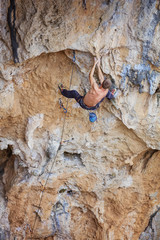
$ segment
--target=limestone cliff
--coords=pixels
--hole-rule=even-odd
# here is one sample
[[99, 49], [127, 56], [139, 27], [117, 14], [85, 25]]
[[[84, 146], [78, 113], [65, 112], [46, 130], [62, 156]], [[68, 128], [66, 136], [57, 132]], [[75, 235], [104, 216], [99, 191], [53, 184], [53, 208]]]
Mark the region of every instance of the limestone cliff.
[[[0, 37], [0, 180], [0, 239], [5, 240], [11, 239], [84, 240], [160, 240], [160, 4], [159, 0], [65, 0], [35, 0], [0, 0], [0, 20], [1, 24]], [[112, 82], [119, 90], [118, 98], [110, 101], [105, 99], [96, 112], [98, 119], [94, 124], [89, 121], [88, 112], [80, 107], [72, 98], [68, 100], [60, 95], [57, 85], [61, 82], [68, 88], [77, 90], [83, 95], [89, 88], [88, 75], [93, 63], [93, 56], [100, 56], [103, 73], [110, 76]], [[59, 104], [59, 97], [67, 110], [66, 114]]]

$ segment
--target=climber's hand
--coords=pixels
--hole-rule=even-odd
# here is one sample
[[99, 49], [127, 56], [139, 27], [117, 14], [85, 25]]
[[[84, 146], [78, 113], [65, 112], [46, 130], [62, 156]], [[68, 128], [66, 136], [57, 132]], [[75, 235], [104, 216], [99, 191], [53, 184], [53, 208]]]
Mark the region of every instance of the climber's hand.
[[95, 56], [94, 58], [94, 64], [95, 66], [98, 62], [98, 60]]
[[100, 67], [100, 57], [97, 57], [98, 63], [97, 61], [97, 66]]

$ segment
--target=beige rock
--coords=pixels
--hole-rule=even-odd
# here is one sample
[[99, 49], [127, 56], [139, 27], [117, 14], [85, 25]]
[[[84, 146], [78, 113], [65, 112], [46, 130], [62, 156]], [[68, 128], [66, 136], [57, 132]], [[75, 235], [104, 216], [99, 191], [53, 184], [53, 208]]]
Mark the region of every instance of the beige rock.
[[[154, 239], [159, 236], [159, 217], [160, 195], [159, 191], [160, 183], [159, 165], [160, 161], [160, 118], [159, 95], [158, 91], [160, 78], [159, 43], [158, 1], [90, 1], [49, 1], [16, 0], [16, 18], [17, 40], [19, 44], [18, 55], [21, 63], [13, 64], [12, 59], [12, 53], [6, 16], [9, 2], [0, 0], [0, 4], [4, 6], [1, 10], [1, 20], [2, 26], [0, 44], [1, 48], [0, 65], [0, 154], [1, 222], [0, 237], [5, 237], [9, 239], [21, 239], [88, 240], [114, 240], [118, 239], [137, 240], [150, 236]], [[112, 81], [119, 89], [118, 97], [110, 101], [105, 99], [97, 111], [98, 121], [94, 123], [89, 122], [88, 112], [79, 107], [73, 99], [67, 99], [60, 95], [57, 85], [61, 82], [68, 88], [75, 89], [82, 94], [90, 88], [88, 77], [93, 62], [93, 55], [100, 55], [102, 68], [105, 75], [110, 75]], [[59, 104], [59, 97], [67, 109], [66, 116]], [[150, 229], [149, 220], [156, 213]], [[75, 52], [76, 63], [72, 63], [73, 57], [73, 48]], [[86, 11], [82, 6], [82, 2], [86, 2]], [[6, 159], [7, 149], [10, 149], [10, 154]], [[149, 234], [153, 228], [156, 233]], [[97, 71], [94, 78], [98, 79]]]
[[43, 116], [44, 118], [43, 114], [38, 114], [28, 119], [27, 130], [26, 128], [26, 133], [25, 137], [28, 145], [28, 147], [32, 149], [33, 147], [34, 142], [33, 137], [34, 132], [37, 128], [41, 128], [43, 125]]

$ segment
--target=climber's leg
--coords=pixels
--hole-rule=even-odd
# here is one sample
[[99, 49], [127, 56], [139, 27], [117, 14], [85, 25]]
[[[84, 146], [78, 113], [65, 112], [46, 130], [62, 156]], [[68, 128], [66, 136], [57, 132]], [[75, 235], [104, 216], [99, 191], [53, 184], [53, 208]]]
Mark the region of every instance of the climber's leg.
[[61, 84], [58, 86], [62, 95], [68, 98], [74, 98], [78, 103], [79, 99], [81, 99], [82, 97], [84, 96], [82, 96], [75, 90], [68, 90], [64, 89], [64, 88], [63, 84]]

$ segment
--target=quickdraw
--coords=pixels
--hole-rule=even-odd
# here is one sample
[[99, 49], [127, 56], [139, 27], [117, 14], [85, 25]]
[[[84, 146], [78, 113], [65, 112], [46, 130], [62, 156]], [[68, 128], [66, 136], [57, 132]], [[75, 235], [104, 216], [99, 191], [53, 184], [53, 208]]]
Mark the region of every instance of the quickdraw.
[[73, 57], [72, 61], [75, 63], [76, 62], [75, 51], [74, 49], [73, 52]]
[[62, 102], [61, 98], [59, 98], [59, 102], [60, 108], [62, 108], [65, 114], [66, 112], [67, 114], [67, 110], [64, 106]]
[[31, 224], [26, 224], [25, 227], [25, 232], [28, 228], [31, 233], [32, 231], [30, 225]]

